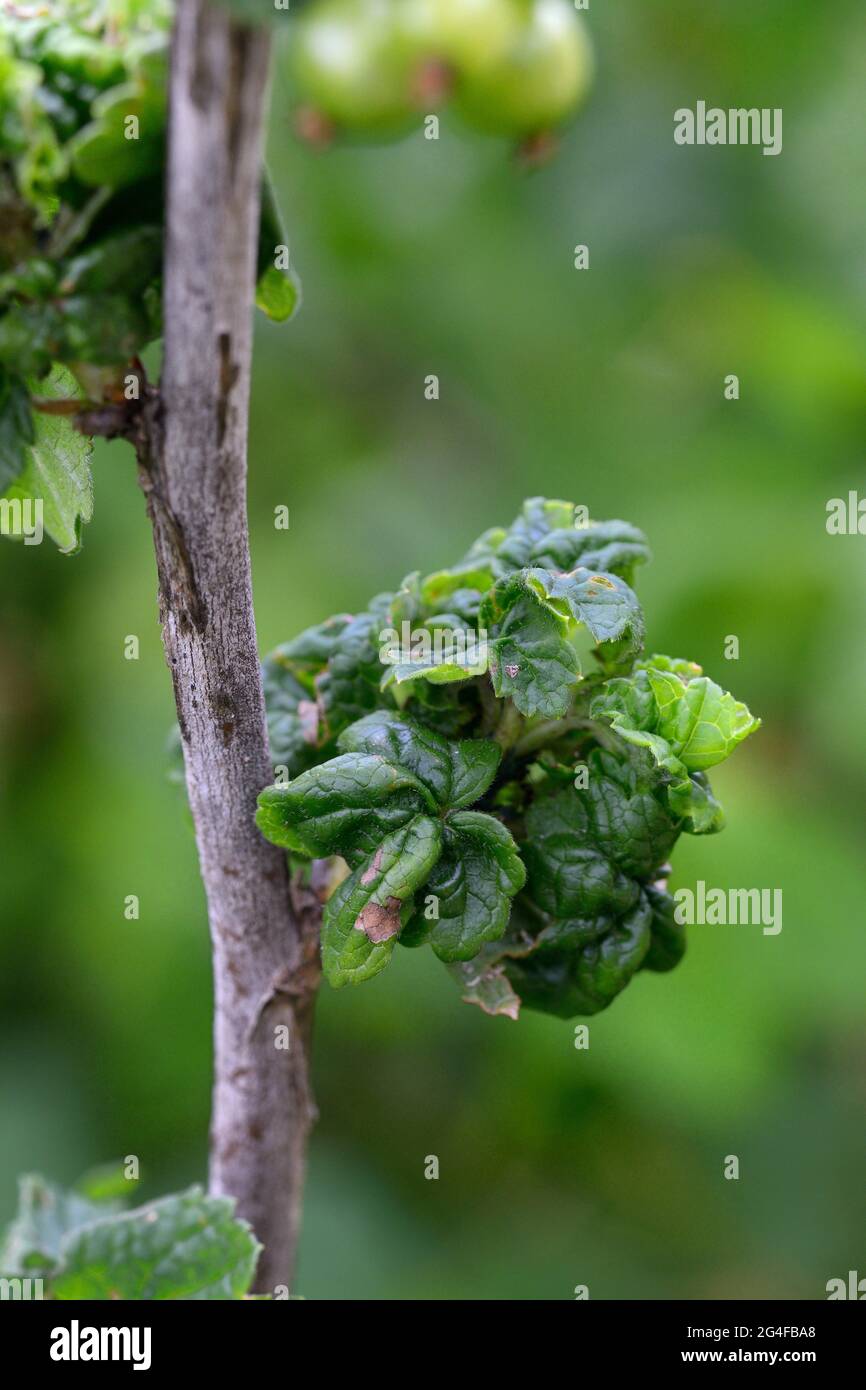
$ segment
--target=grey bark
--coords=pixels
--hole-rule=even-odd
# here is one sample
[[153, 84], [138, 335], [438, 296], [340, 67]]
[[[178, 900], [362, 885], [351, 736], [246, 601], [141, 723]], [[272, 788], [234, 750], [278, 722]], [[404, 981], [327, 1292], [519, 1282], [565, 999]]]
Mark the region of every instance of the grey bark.
[[215, 1001], [215, 1073], [211, 1135], [210, 1189], [237, 1198], [237, 1213], [249, 1221], [264, 1246], [255, 1283], [260, 1292], [292, 1285], [307, 1137], [315, 1114], [309, 1080], [310, 1031], [318, 977], [318, 903], [312, 892], [289, 883], [285, 855], [262, 839], [253, 822], [258, 790], [272, 781], [253, 611], [246, 506], [246, 455], [253, 301], [269, 41], [265, 31], [247, 28], [204, 0], [179, 0], [171, 69], [164, 298], [165, 352], [160, 392], [148, 392], [138, 427], [139, 474], [152, 521], [160, 589], [160, 615], [185, 755], [186, 776], [212, 936]]

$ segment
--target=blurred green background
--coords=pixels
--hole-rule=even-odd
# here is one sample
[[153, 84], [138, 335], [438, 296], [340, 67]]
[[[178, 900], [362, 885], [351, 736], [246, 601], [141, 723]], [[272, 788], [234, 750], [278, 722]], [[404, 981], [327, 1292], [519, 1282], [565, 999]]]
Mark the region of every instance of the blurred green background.
[[[584, 1283], [593, 1298], [822, 1298], [826, 1280], [863, 1266], [866, 1063], [863, 807], [866, 794], [866, 539], [826, 535], [826, 501], [863, 485], [866, 418], [866, 146], [862, 140], [866, 15], [855, 0], [742, 0], [712, 7], [682, 0], [625, 0], [589, 10], [600, 65], [593, 97], [548, 169], [521, 175], [501, 142], [472, 138], [444, 120], [440, 139], [311, 154], [293, 140], [285, 78], [277, 69], [269, 150], [305, 292], [304, 310], [288, 329], [257, 323], [249, 508], [261, 649], [336, 610], [351, 610], [407, 572], [455, 560], [483, 527], [509, 521], [527, 494], [562, 496], [645, 528], [657, 558], [639, 578], [653, 648], [696, 659], [764, 718], [764, 729], [713, 779], [730, 819], [721, 837], [680, 842], [673, 883], [783, 888], [784, 928], [775, 938], [754, 927], [693, 927], [686, 961], [672, 976], [642, 976], [592, 1025], [589, 1051], [575, 1051], [573, 1024], [529, 1013], [516, 1025], [466, 1007], [433, 957], [407, 952], [367, 987], [321, 995], [314, 1066], [321, 1119], [313, 1141], [299, 1291], [312, 1298], [569, 1298]], [[0, 997], [0, 1219], [12, 1212], [16, 1173], [34, 1167], [61, 1181], [108, 1157], [139, 1154], [150, 1196], [204, 1174], [210, 1079], [210, 976], [203, 898], [182, 798], [165, 780], [163, 750], [174, 709], [158, 631], [151, 541], [128, 449], [101, 445], [96, 456], [96, 515], [74, 560], [42, 548], [0, 547]], [[784, 153], [674, 146], [673, 110], [697, 102], [784, 108]], [[124, 920], [124, 897], [140, 894], [141, 920]], [[424, 400], [424, 376], [440, 375], [441, 400]], [[590, 270], [573, 270], [575, 244], [590, 246]], [[738, 373], [742, 399], [724, 401], [723, 380]], [[274, 530], [273, 508], [290, 506], [291, 530]], [[123, 659], [126, 634], [141, 638], [140, 661]], [[722, 1177], [727, 1154], [740, 1156], [740, 1181]], [[740, 637], [740, 660], [724, 659], [726, 635]], [[429, 1154], [440, 1157], [440, 1181], [422, 1176]]]

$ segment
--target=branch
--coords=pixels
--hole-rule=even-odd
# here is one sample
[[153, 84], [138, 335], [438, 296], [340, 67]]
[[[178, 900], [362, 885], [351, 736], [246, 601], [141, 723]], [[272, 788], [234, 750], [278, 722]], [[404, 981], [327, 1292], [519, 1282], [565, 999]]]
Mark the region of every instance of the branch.
[[184, 749], [187, 785], [210, 921], [215, 989], [215, 1077], [211, 1139], [210, 1190], [231, 1195], [264, 1244], [256, 1285], [261, 1292], [292, 1283], [307, 1135], [315, 1114], [309, 1080], [309, 1044], [318, 974], [317, 942], [320, 905], [312, 892], [296, 893], [293, 914], [285, 855], [262, 840], [253, 821], [258, 790], [272, 781], [252, 599], [246, 506], [246, 456], [253, 297], [269, 43], [266, 32], [242, 26], [205, 0], [178, 0], [171, 70], [164, 309], [165, 353], [160, 392], [147, 391], [134, 425], [140, 476], [154, 533], [163, 635]]

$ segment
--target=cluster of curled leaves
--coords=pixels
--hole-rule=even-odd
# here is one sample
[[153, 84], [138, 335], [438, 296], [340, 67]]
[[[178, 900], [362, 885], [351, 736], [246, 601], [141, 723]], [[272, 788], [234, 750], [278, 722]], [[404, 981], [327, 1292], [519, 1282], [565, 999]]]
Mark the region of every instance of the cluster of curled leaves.
[[302, 867], [322, 859], [334, 870], [323, 919], [323, 969], [334, 987], [367, 980], [386, 967], [396, 946], [429, 946], [454, 974], [467, 1000], [515, 1018], [521, 1005], [566, 1017], [598, 1013], [643, 969], [667, 971], [680, 960], [686, 943], [665, 886], [671, 852], [680, 833], [705, 834], [720, 830], [724, 816], [705, 775], [757, 727], [760, 721], [691, 662], [644, 653], [644, 617], [633, 587], [635, 569], [650, 557], [644, 535], [625, 521], [591, 522], [568, 502], [533, 497], [509, 528], [486, 531], [456, 566], [425, 576], [410, 573], [395, 593], [381, 594], [360, 614], [334, 616], [272, 652], [263, 663], [268, 723], [277, 782], [259, 795], [258, 825]]
[[261, 1248], [247, 1223], [234, 1216], [234, 1204], [230, 1198], [208, 1196], [198, 1186], [129, 1210], [126, 1202], [136, 1186], [117, 1165], [108, 1165], [90, 1172], [73, 1188], [65, 1191], [35, 1174], [20, 1178], [18, 1211], [0, 1242], [0, 1280], [41, 1280], [41, 1297], [58, 1300], [229, 1300], [247, 1297]]
[[[169, 0], [54, 0], [50, 3], [0, 4], [0, 497], [42, 500], [46, 529], [64, 551], [78, 548], [81, 524], [93, 514], [88, 439], [73, 428], [72, 417], [92, 406], [129, 400], [129, 372], [142, 350], [160, 337], [168, 54], [171, 7]], [[276, 252], [287, 241], [268, 185], [263, 190], [257, 304], [273, 319], [288, 319], [295, 307], [299, 291], [290, 271], [278, 268]]]

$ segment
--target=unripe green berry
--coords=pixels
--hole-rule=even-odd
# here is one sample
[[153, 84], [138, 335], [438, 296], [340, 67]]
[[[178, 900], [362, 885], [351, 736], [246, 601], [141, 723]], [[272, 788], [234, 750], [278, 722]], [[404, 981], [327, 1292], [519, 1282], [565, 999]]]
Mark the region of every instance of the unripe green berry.
[[457, 109], [466, 121], [474, 127], [493, 134], [524, 136], [555, 127], [574, 111], [587, 92], [593, 73], [592, 49], [583, 21], [567, 0], [533, 0], [518, 33], [504, 55], [493, 65], [464, 79], [458, 89]]
[[378, 137], [403, 134], [417, 117], [419, 52], [400, 19], [401, 0], [323, 0], [300, 15], [292, 38], [291, 59], [299, 97], [341, 132]]

